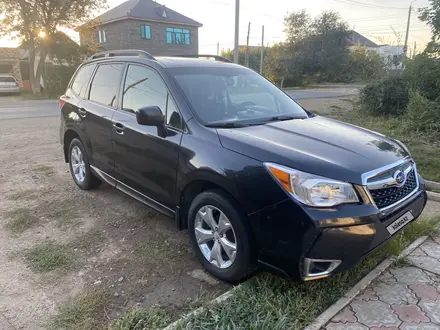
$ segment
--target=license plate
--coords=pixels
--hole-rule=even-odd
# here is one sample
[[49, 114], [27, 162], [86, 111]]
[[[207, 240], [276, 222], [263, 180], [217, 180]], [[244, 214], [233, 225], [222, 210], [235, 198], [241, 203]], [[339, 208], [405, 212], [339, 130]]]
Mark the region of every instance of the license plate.
[[408, 212], [406, 213], [395, 221], [390, 225], [387, 228], [388, 232], [392, 235], [398, 231], [414, 219], [414, 217], [411, 212]]

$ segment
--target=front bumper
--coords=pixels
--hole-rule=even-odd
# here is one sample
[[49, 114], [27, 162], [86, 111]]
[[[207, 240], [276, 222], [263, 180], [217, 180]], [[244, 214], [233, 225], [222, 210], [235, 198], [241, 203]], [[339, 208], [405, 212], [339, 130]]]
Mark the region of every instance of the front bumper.
[[[356, 264], [395, 235], [390, 235], [386, 228], [404, 214], [410, 211], [414, 217], [414, 221], [420, 216], [427, 202], [427, 197], [424, 186], [423, 181], [421, 180], [418, 192], [411, 197], [395, 207], [384, 212], [379, 211], [375, 206], [370, 204], [354, 205], [344, 205], [330, 209], [316, 209], [305, 207], [299, 207], [293, 200], [286, 200], [251, 217], [251, 221], [258, 224], [262, 229], [256, 231], [257, 239], [260, 243], [260, 262], [278, 272], [297, 279], [308, 280], [326, 277], [350, 268]], [[258, 237], [260, 230], [266, 233], [266, 243], [261, 244], [262, 240]], [[267, 240], [267, 232], [273, 232], [271, 235], [280, 237], [276, 240]], [[268, 229], [268, 220], [272, 221]]]

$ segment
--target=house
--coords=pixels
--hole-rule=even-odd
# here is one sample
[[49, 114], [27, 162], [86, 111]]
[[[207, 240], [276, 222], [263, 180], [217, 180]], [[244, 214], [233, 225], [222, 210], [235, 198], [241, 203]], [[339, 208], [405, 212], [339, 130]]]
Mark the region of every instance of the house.
[[90, 44], [97, 44], [100, 49], [104, 50], [127, 49], [139, 49], [148, 51], [153, 55], [179, 55], [177, 54], [193, 55], [198, 54], [198, 30], [202, 24], [152, 0], [128, 0], [78, 28], [77, 30], [80, 34], [80, 41], [81, 45]]
[[350, 32], [350, 37], [348, 41], [349, 48], [359, 46], [365, 47], [369, 52], [376, 52], [382, 59], [386, 66], [390, 70], [398, 70], [403, 69], [404, 48], [403, 46], [387, 45], [379, 45], [375, 43], [359, 33], [354, 30]]
[[372, 51], [376, 50], [376, 49], [380, 46], [375, 43], [359, 33], [353, 30], [352, 30], [349, 35], [348, 42], [349, 47], [361, 46], [366, 47], [367, 50]]
[[0, 47], [0, 74], [12, 74], [16, 79], [19, 83], [21, 87], [23, 86], [22, 82], [22, 78], [20, 68], [20, 52], [18, 48]]
[[404, 68], [403, 60], [405, 56], [405, 47], [397, 45], [380, 45], [377, 50], [378, 53], [383, 60], [389, 70], [400, 70]]

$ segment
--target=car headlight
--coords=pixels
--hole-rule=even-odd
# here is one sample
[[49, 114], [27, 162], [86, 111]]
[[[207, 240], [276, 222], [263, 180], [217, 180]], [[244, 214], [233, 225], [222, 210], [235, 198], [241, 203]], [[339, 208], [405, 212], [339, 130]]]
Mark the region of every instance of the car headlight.
[[304, 204], [315, 207], [332, 207], [340, 204], [353, 203], [358, 203], [359, 199], [352, 185], [348, 183], [322, 177], [300, 171], [272, 163], [264, 163], [265, 167], [285, 190], [296, 200]]

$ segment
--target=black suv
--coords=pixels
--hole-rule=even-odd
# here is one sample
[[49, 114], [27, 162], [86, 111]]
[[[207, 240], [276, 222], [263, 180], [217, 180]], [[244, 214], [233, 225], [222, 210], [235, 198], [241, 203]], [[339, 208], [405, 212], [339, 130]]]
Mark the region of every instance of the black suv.
[[374, 132], [313, 114], [301, 107], [282, 91], [255, 72], [218, 56], [168, 57], [154, 57], [143, 51], [110, 51], [96, 54], [78, 68], [61, 100], [61, 143], [75, 183], [83, 190], [96, 188], [104, 181], [153, 208], [173, 218], [180, 229], [187, 229], [195, 251], [204, 267], [219, 279], [233, 282], [241, 280], [251, 273], [257, 263], [279, 273], [304, 280], [323, 278], [351, 267], [421, 214], [427, 200], [424, 184], [406, 147], [401, 143]]

